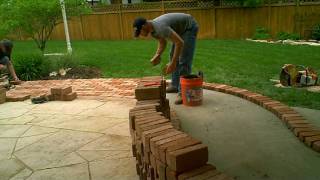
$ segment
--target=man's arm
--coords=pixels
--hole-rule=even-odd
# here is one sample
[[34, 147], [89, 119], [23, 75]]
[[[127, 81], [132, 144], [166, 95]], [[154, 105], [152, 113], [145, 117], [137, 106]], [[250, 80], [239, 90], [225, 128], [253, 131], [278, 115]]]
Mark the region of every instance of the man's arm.
[[167, 42], [166, 41], [164, 38], [159, 38], [158, 41], [158, 48], [156, 54], [156, 55], [160, 55], [161, 57], [161, 55], [164, 51], [166, 47]]
[[164, 51], [166, 47], [167, 42], [166, 41], [164, 38], [157, 38], [158, 42], [158, 48], [155, 55], [154, 56], [151, 60], [151, 62], [154, 66], [155, 65], [159, 64], [161, 60], [161, 56]]
[[171, 62], [167, 67], [166, 73], [169, 74], [173, 72], [176, 68], [177, 63], [182, 51], [184, 44], [184, 43], [183, 39], [175, 32], [173, 30], [169, 37], [171, 41], [175, 44], [174, 52], [172, 57]]

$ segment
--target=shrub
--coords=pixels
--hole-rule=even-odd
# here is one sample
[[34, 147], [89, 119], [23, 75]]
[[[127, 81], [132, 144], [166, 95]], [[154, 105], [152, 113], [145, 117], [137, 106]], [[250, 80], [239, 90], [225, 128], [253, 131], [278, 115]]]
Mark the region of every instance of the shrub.
[[300, 39], [300, 35], [295, 33], [290, 34], [292, 33], [283, 32], [279, 32], [277, 35], [277, 39], [280, 40], [288, 40], [286, 39], [294, 40], [298, 40]]
[[51, 72], [55, 71], [59, 71], [59, 69], [64, 68], [73, 68], [78, 66], [78, 65], [73, 59], [71, 55], [57, 56], [55, 56], [47, 57], [40, 54], [22, 54], [24, 55], [19, 55], [14, 58], [14, 64], [16, 71], [17, 74], [20, 79], [28, 81], [31, 80], [35, 80], [40, 79], [44, 77], [48, 77]]
[[29, 80], [33, 80], [41, 78], [44, 59], [43, 55], [39, 54], [23, 54], [25, 55], [20, 55], [14, 58], [14, 66], [17, 74], [20, 79], [28, 81]]
[[261, 27], [257, 27], [254, 35], [252, 39], [259, 40], [263, 40], [270, 39], [271, 37], [271, 36], [266, 28]]
[[314, 26], [312, 33], [312, 38], [316, 40], [320, 40], [320, 24], [318, 24]]

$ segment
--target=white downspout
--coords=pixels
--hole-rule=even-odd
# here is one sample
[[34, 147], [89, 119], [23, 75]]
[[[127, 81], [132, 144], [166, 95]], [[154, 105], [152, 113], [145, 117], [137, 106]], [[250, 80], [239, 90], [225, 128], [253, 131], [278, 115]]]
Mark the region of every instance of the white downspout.
[[67, 48], [68, 54], [72, 54], [72, 49], [70, 39], [69, 33], [67, 20], [65, 6], [64, 0], [60, 0], [60, 2], [62, 13], [64, 25], [65, 35], [66, 36]]

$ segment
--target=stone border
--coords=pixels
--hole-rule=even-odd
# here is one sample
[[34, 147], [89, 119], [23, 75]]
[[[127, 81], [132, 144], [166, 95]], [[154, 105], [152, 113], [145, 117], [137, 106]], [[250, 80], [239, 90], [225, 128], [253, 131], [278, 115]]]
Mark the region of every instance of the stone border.
[[136, 167], [137, 173], [142, 180], [154, 180], [158, 179], [163, 180], [208, 179], [217, 179], [232, 180], [233, 178], [217, 170], [215, 166], [207, 163], [209, 154], [207, 145], [183, 132], [180, 129], [180, 123], [179, 119], [174, 111], [170, 110], [169, 102], [166, 98], [166, 82], [160, 77], [149, 77], [141, 79], [135, 91], [135, 95], [137, 100], [136, 106], [129, 111], [129, 119], [130, 131], [132, 139], [132, 148], [133, 156], [136, 157]]
[[294, 134], [299, 140], [316, 151], [320, 153], [320, 129], [317, 127], [311, 124], [301, 115], [293, 109], [286, 105], [278, 101], [271, 99], [271, 98], [257, 93], [251, 92], [248, 90], [230, 86], [229, 85], [212, 83], [204, 83], [203, 87], [204, 89], [216, 91], [236, 96], [245, 99], [254, 103], [266, 109], [276, 115]]

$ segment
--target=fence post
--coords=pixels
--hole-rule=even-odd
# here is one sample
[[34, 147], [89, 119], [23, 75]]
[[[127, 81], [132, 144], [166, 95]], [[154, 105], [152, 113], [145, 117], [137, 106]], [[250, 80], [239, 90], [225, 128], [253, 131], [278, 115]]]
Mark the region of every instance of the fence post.
[[268, 30], [271, 31], [271, 0], [268, 0]]
[[217, 38], [216, 25], [216, 9], [214, 6], [212, 9], [213, 21], [212, 19], [213, 25], [212, 36], [213, 38]]
[[294, 22], [294, 33], [298, 33], [300, 36], [301, 38], [303, 34], [303, 33], [301, 29], [301, 22], [300, 24], [301, 20], [300, 22], [301, 17], [300, 8], [300, 0], [295, 0], [295, 12], [294, 19], [295, 17]]
[[161, 6], [162, 14], [165, 14], [165, 8], [164, 1], [162, 0], [161, 2]]
[[124, 40], [123, 23], [122, 14], [122, 4], [119, 4], [119, 12], [120, 26], [121, 40]]
[[81, 36], [81, 40], [85, 40], [85, 38], [83, 28], [83, 23], [82, 16], [84, 15], [80, 15], [80, 19], [79, 17], [80, 21], [80, 30]]

